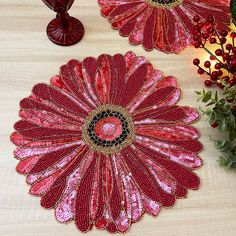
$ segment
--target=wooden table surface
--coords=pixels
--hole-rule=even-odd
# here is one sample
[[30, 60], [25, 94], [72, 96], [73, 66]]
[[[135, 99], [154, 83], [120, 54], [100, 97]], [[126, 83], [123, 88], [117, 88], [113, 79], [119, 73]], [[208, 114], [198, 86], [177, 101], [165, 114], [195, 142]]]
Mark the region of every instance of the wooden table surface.
[[[174, 75], [178, 78], [179, 84], [183, 90], [183, 97], [180, 104], [198, 107], [194, 91], [202, 88], [202, 81], [198, 77], [191, 63], [193, 58], [200, 53], [194, 49], [190, 48], [180, 55], [167, 55], [158, 51], [146, 52], [139, 46], [130, 46], [127, 39], [120, 37], [117, 31], [112, 30], [106, 19], [100, 16], [99, 9], [96, 1], [80, 0], [75, 2], [70, 12], [74, 16], [80, 18], [84, 24], [86, 31], [83, 41], [74, 46], [64, 48], [53, 44], [46, 38], [45, 29], [47, 24], [55, 14], [46, 7], [42, 1], [22, 0], [0, 0], [0, 121], [0, 220], [0, 236], [68, 236], [81, 235], [73, 223], [66, 225], [60, 224], [55, 220], [53, 211], [48, 211], [40, 207], [39, 199], [27, 194], [29, 188], [25, 181], [25, 177], [15, 173], [15, 167], [18, 161], [13, 158], [12, 152], [14, 147], [9, 140], [9, 136], [13, 129], [13, 124], [17, 121], [18, 105], [21, 98], [29, 95], [33, 85], [40, 82], [48, 82], [51, 76], [58, 73], [59, 66], [72, 58], [82, 59], [87, 56], [97, 56], [102, 53], [114, 54], [119, 52], [124, 53], [132, 49], [137, 55], [146, 56], [157, 68], [161, 68], [166, 75]], [[195, 126], [201, 130], [202, 136], [201, 140], [206, 149], [200, 154], [205, 163], [203, 167], [196, 171], [201, 178], [201, 188], [197, 191], [190, 191], [187, 200], [178, 200], [176, 205], [170, 209], [163, 209], [160, 215], [156, 218], [146, 215], [141, 222], [133, 225], [127, 235], [166, 236], [174, 236], [178, 235], [185, 236], [231, 236], [236, 235], [236, 171], [227, 171], [218, 166], [216, 160], [219, 153], [213, 148], [208, 136], [212, 131], [203, 118]], [[104, 231], [99, 231], [95, 229], [87, 235], [109, 235]]]

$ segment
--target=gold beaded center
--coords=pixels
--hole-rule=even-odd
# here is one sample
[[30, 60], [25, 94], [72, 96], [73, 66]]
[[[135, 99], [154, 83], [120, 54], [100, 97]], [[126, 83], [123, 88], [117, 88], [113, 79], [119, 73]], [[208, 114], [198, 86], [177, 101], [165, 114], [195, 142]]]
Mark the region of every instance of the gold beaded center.
[[[97, 108], [89, 113], [84, 122], [82, 126], [82, 135], [83, 139], [88, 146], [93, 150], [106, 154], [112, 154], [120, 152], [123, 148], [129, 145], [133, 142], [135, 135], [135, 130], [133, 121], [131, 116], [127, 110], [122, 107], [113, 105], [102, 105]], [[97, 136], [94, 130], [96, 125], [99, 121], [103, 119], [107, 119], [108, 118], [114, 118], [118, 120], [122, 125], [122, 133], [117, 137], [112, 140], [107, 141], [102, 139]]]
[[163, 0], [145, 0], [149, 5], [160, 8], [173, 8], [179, 5], [184, 1], [182, 0], [165, 0], [167, 1]]

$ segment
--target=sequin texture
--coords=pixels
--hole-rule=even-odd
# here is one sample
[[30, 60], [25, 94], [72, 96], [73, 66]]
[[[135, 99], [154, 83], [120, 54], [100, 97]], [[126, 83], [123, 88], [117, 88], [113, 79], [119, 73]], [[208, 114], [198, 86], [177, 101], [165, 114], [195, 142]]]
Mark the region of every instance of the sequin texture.
[[30, 194], [41, 197], [41, 205], [47, 209], [54, 209], [56, 219], [63, 224], [73, 220], [81, 232], [87, 232], [93, 228], [104, 229], [112, 233], [119, 232], [127, 232], [133, 223], [139, 221], [144, 213], [157, 216], [161, 208], [173, 206], [177, 198], [182, 198], [186, 197], [188, 189], [198, 189], [200, 182], [199, 177], [192, 171], [203, 165], [198, 153], [202, 150], [202, 144], [198, 141], [199, 131], [190, 124], [199, 119], [199, 113], [192, 108], [177, 106], [181, 93], [174, 76], [165, 76], [143, 57], [138, 57], [132, 51], [125, 54], [103, 55], [97, 58], [89, 57], [82, 61], [72, 60], [61, 67], [59, 75], [53, 76], [50, 85], [41, 83], [34, 86], [31, 95], [20, 102], [20, 113], [21, 120], [15, 124], [15, 131], [10, 138], [17, 147], [13, 153], [18, 160], [17, 171], [22, 174], [26, 175], [27, 183], [31, 185]]
[[131, 44], [136, 45], [141, 44], [145, 50], [150, 51], [156, 48], [157, 49], [166, 53], [179, 53], [188, 46], [192, 44], [192, 39], [195, 34], [194, 29], [195, 24], [193, 21], [194, 16], [197, 15], [204, 20], [209, 16], [214, 16], [215, 18], [217, 30], [221, 31], [229, 27], [230, 21], [229, 0], [98, 0], [98, 2], [101, 7], [101, 13], [109, 21], [113, 28], [119, 30], [120, 35], [124, 37], [128, 37]]

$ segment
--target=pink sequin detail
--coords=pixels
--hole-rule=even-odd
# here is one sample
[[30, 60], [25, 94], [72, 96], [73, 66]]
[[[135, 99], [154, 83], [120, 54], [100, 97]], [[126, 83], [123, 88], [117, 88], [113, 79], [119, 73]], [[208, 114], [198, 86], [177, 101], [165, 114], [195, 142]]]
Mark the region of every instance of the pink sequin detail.
[[95, 126], [94, 131], [95, 129], [95, 134], [101, 139], [103, 140], [110, 141], [115, 139], [121, 135], [122, 131], [122, 124], [120, 120], [114, 117], [108, 117], [100, 120], [98, 122]]

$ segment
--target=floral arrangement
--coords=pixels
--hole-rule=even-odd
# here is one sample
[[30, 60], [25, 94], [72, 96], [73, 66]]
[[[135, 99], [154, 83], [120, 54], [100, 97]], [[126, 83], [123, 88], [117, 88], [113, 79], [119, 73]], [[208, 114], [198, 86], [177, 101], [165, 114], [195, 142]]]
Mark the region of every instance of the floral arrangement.
[[[236, 87], [236, 46], [235, 44], [236, 32], [230, 32], [229, 28], [219, 32], [216, 28], [214, 18], [210, 15], [206, 20], [200, 21], [200, 16], [195, 16], [193, 20], [196, 24], [194, 30], [193, 44], [196, 48], [200, 48], [206, 51], [209, 55], [209, 59], [201, 62], [202, 61], [198, 58], [193, 59], [193, 64], [198, 68], [197, 72], [205, 79], [204, 83], [206, 87], [218, 87], [221, 91], [206, 91], [205, 89], [196, 92], [199, 97], [198, 101], [204, 102], [205, 108], [200, 107], [202, 114], [208, 118], [208, 121], [211, 126], [226, 134], [227, 138], [224, 140], [220, 140], [211, 138], [216, 148], [219, 149], [222, 154], [219, 160], [220, 165], [229, 168], [236, 167]], [[216, 45], [216, 47], [213, 51], [209, 49], [209, 45]]]

